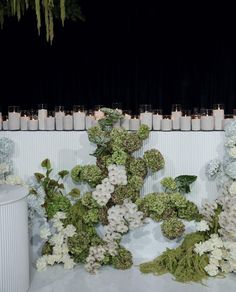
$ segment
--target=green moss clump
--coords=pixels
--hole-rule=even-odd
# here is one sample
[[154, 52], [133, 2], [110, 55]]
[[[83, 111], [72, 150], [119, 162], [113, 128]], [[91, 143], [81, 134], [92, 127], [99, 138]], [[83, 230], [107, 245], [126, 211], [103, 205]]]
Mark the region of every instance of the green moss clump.
[[143, 158], [146, 163], [147, 167], [153, 172], [156, 172], [164, 168], [165, 162], [163, 157], [161, 153], [156, 149], [150, 149], [152, 150], [145, 151]]
[[142, 140], [144, 140], [148, 138], [149, 136], [150, 131], [148, 126], [143, 124], [142, 124], [138, 130], [137, 133], [138, 137]]
[[209, 261], [208, 257], [206, 255], [200, 256], [193, 251], [195, 244], [205, 240], [205, 235], [201, 233], [197, 232], [186, 235], [186, 236], [183, 242], [178, 248], [174, 249], [168, 249], [163, 253], [151, 262], [145, 263], [140, 265], [140, 271], [144, 273], [152, 273], [156, 275], [161, 275], [166, 273], [170, 273], [174, 275], [175, 279], [180, 282], [201, 282], [205, 278], [207, 278], [207, 274], [204, 269]]
[[164, 221], [161, 226], [161, 228], [163, 235], [167, 238], [171, 240], [182, 236], [185, 230], [185, 225], [178, 219], [174, 217], [167, 220], [164, 220]]
[[114, 267], [114, 268], [123, 270], [128, 269], [132, 266], [133, 262], [132, 260], [132, 256], [131, 252], [125, 249], [124, 247], [120, 247], [118, 250], [118, 251], [117, 255], [112, 257], [112, 264]]
[[52, 219], [55, 214], [60, 211], [61, 212], [65, 212], [67, 215], [70, 210], [71, 206], [70, 200], [66, 197], [63, 195], [59, 193], [56, 193], [49, 197], [46, 197], [44, 206], [46, 211], [47, 217], [49, 220]]

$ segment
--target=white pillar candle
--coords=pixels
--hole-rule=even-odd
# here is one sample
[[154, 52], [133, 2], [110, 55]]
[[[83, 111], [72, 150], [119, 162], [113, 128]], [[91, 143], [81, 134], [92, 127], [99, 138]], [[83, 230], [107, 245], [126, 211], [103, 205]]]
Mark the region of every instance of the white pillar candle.
[[0, 130], [2, 130], [2, 113], [0, 111]]
[[21, 116], [20, 119], [20, 128], [23, 132], [24, 131], [28, 130], [28, 123], [29, 117], [25, 115], [26, 116]]
[[51, 131], [55, 130], [55, 117], [51, 116], [50, 116], [46, 118], [46, 129], [47, 131]]
[[140, 122], [139, 118], [133, 117], [135, 118], [131, 118], [130, 120], [129, 127], [131, 131], [136, 131], [138, 130], [140, 126]]
[[38, 129], [38, 119], [29, 119], [28, 122], [28, 130], [31, 131], [37, 131]]
[[153, 130], [161, 130], [161, 122], [163, 118], [162, 114], [153, 114]]
[[180, 117], [182, 116], [182, 112], [180, 111], [172, 111], [171, 116], [172, 121], [173, 125], [173, 130], [180, 130]]
[[94, 111], [94, 115], [96, 120], [102, 119], [104, 117], [104, 113], [99, 109]]
[[8, 115], [8, 129], [11, 130], [20, 130], [20, 113], [18, 112], [9, 112]]
[[2, 125], [3, 130], [8, 130], [9, 129], [8, 124], [8, 119], [4, 121], [3, 122], [3, 127]]
[[70, 114], [65, 114], [64, 119], [64, 121], [63, 126], [64, 130], [70, 131], [73, 130], [73, 116]]
[[191, 122], [192, 127], [192, 131], [200, 131], [201, 127], [200, 122], [200, 117], [198, 116], [193, 116]]
[[46, 123], [47, 113], [47, 109], [39, 109], [38, 112], [38, 116], [39, 130], [45, 130], [46, 128]]
[[85, 128], [85, 116], [86, 116], [85, 112], [81, 112], [79, 111], [77, 112], [73, 112], [73, 118], [74, 126], [74, 130], [84, 130]]
[[152, 112], [147, 112], [147, 111], [145, 112], [141, 112], [140, 115], [140, 120], [141, 124], [147, 125], [151, 131], [152, 127]]
[[213, 107], [214, 126], [214, 129], [217, 130], [223, 130], [224, 111], [223, 104], [214, 104]]
[[206, 131], [210, 131], [214, 130], [214, 118], [215, 117], [211, 116], [205, 115], [207, 116], [201, 116], [201, 122], [200, 120], [201, 126], [201, 130]]
[[55, 113], [55, 117], [56, 129], [57, 131], [61, 131], [65, 128], [63, 128], [63, 123], [65, 114], [64, 111], [56, 111]]
[[180, 117], [180, 130], [183, 131], [190, 131], [191, 129], [191, 117], [189, 116], [184, 116]]
[[86, 130], [90, 129], [93, 125], [93, 120], [94, 122], [95, 118], [92, 114], [90, 114], [86, 116], [85, 121]]
[[163, 119], [161, 121], [161, 130], [164, 131], [171, 131], [172, 129], [172, 120], [170, 116], [163, 116]]
[[126, 130], [130, 130], [130, 123], [131, 115], [129, 114], [125, 114], [122, 119], [121, 122], [121, 127]]

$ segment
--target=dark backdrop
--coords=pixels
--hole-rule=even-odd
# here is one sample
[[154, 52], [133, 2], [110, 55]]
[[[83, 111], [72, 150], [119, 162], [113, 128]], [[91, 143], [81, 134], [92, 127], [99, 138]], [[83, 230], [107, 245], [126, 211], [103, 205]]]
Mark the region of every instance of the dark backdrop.
[[[67, 22], [64, 28], [57, 24], [55, 30], [55, 39], [52, 46], [46, 43], [44, 31], [41, 37], [37, 36], [35, 16], [28, 13], [19, 23], [14, 19], [5, 20], [4, 28], [0, 33], [0, 104], [5, 112], [8, 105], [19, 105], [23, 108], [30, 108], [41, 102], [47, 102], [52, 109], [54, 105], [65, 104], [68, 108], [74, 104], [85, 104], [90, 108], [96, 104], [110, 105], [114, 101], [121, 101], [124, 108], [130, 108], [136, 111], [140, 103], [152, 103], [154, 108], [163, 108], [168, 114], [172, 103], [181, 103], [185, 108], [202, 107], [211, 107], [214, 102], [223, 102], [229, 114], [236, 105], [235, 99], [236, 91], [236, 34], [235, 9], [225, 4], [200, 5], [199, 2], [189, 1], [188, 5], [180, 1], [175, 4], [167, 1], [143, 1], [139, 4], [134, 1], [102, 1], [81, 0], [82, 9], [87, 21], [78, 23]], [[153, 4], [159, 2], [163, 4]]]

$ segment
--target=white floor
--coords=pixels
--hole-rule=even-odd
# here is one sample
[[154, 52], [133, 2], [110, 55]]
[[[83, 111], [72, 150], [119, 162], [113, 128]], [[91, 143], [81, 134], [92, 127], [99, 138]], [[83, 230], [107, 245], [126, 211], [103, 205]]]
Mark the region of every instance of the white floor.
[[213, 279], [203, 283], [206, 285], [198, 284], [185, 284], [179, 283], [173, 280], [170, 275], [159, 276], [147, 275], [141, 274], [137, 267], [133, 267], [132, 269], [124, 271], [116, 270], [110, 267], [106, 267], [101, 269], [97, 275], [91, 275], [86, 272], [82, 266], [78, 267], [71, 271], [66, 271], [60, 266], [50, 267], [46, 272], [37, 272], [33, 270], [31, 286], [29, 292], [74, 292], [78, 291], [83, 292], [130, 292], [132, 291], [137, 292], [141, 292], [145, 291], [150, 292], [168, 292], [172, 291], [179, 292], [190, 292], [220, 292], [224, 291], [231, 292], [236, 291], [236, 275], [231, 275], [222, 279]]

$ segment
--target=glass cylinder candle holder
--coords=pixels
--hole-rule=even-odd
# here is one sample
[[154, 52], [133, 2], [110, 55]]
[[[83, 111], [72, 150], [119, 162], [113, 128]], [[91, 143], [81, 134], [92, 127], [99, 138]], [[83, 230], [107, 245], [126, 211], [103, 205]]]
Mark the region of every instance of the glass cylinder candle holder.
[[212, 114], [212, 109], [201, 109], [200, 114], [201, 112], [201, 121], [200, 119], [201, 129], [203, 131], [210, 131], [214, 130], [214, 118]]
[[90, 129], [93, 125], [93, 121], [95, 120], [94, 113], [92, 110], [88, 110], [85, 120], [85, 126], [86, 130]]
[[21, 110], [20, 125], [20, 130], [24, 131], [28, 130], [28, 126], [29, 114], [27, 110]]
[[2, 129], [5, 131], [9, 130], [9, 126], [7, 125], [9, 125], [8, 121], [9, 123], [8, 116], [2, 116]]
[[45, 104], [38, 104], [38, 116], [39, 130], [46, 130], [46, 120], [48, 112], [47, 107], [47, 105]]
[[196, 113], [192, 115], [191, 123], [192, 131], [200, 131], [201, 127], [200, 118], [201, 118], [200, 114]]
[[223, 129], [225, 130], [228, 124], [234, 120], [234, 115], [232, 114], [228, 114], [224, 116], [223, 125]]
[[123, 116], [121, 122], [121, 127], [126, 130], [130, 130], [130, 126], [131, 112], [130, 110], [123, 110]]
[[8, 109], [8, 129], [12, 131], [13, 130], [20, 130], [20, 107], [18, 106], [9, 106]]
[[86, 114], [85, 109], [83, 105], [74, 105], [73, 108], [73, 116], [74, 130], [79, 131], [85, 130], [85, 120]]
[[37, 131], [39, 126], [38, 119], [38, 117], [35, 111], [33, 110], [31, 110], [30, 113], [28, 123], [28, 130], [31, 131]]
[[105, 115], [104, 112], [101, 111], [101, 109], [105, 106], [101, 105], [95, 105], [94, 110], [94, 115], [96, 120], [98, 120], [104, 118]]
[[63, 122], [63, 126], [64, 130], [68, 131], [72, 131], [73, 129], [73, 112], [69, 110], [67, 110], [66, 109], [65, 114]]
[[162, 112], [162, 110], [160, 109], [157, 109], [153, 110], [153, 117], [152, 115], [153, 123], [153, 130], [158, 131], [162, 130], [161, 129], [161, 121], [163, 117]]
[[236, 109], [233, 109], [233, 118], [236, 119]]
[[182, 115], [182, 109], [181, 104], [172, 104], [172, 108], [171, 115], [173, 130], [180, 130], [180, 118]]
[[55, 129], [55, 113], [53, 111], [49, 111], [48, 114], [47, 118], [46, 119], [46, 130], [49, 131], [54, 131]]
[[213, 107], [214, 126], [214, 129], [217, 130], [223, 130], [224, 113], [224, 105], [222, 104], [214, 104]]
[[2, 112], [0, 110], [0, 130], [2, 130], [2, 120], [3, 122], [2, 117]]
[[163, 115], [163, 119], [161, 121], [161, 130], [164, 131], [171, 131], [172, 129], [172, 120], [171, 115]]
[[140, 115], [140, 123], [143, 124], [147, 125], [148, 126], [151, 131], [152, 129], [152, 117], [153, 113], [152, 112], [152, 108], [151, 104], [142, 104], [139, 109]]
[[63, 123], [65, 114], [64, 110], [64, 106], [56, 106], [55, 109], [55, 127], [57, 131], [61, 131], [65, 128], [63, 128]]
[[140, 125], [140, 121], [139, 116], [134, 115], [134, 117], [133, 115], [129, 121], [129, 127], [131, 131], [137, 131], [139, 129]]
[[183, 131], [190, 131], [191, 129], [191, 110], [182, 110], [182, 116], [180, 118], [180, 130]]

